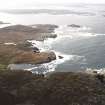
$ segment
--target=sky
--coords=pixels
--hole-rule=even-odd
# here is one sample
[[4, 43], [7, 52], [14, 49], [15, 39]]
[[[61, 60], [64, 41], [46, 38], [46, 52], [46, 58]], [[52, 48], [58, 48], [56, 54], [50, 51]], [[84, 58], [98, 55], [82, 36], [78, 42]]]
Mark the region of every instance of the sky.
[[68, 3], [66, 4], [71, 3], [105, 3], [105, 0], [0, 0], [0, 9], [5, 8], [9, 9], [10, 8], [19, 8], [24, 7], [22, 8], [26, 7], [27, 7], [27, 8], [37, 4], [53, 4], [66, 3], [64, 4]]

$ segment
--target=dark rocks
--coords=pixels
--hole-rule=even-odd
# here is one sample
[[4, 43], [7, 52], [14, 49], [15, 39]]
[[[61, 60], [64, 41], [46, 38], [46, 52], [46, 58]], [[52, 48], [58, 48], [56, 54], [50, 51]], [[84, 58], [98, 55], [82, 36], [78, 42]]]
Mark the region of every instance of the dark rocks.
[[80, 25], [72, 24], [67, 26], [69, 27], [76, 28], [80, 28], [81, 26]]
[[47, 57], [49, 61], [47, 62], [53, 61], [51, 60], [56, 60], [56, 56], [54, 52], [48, 52], [48, 57]]
[[61, 56], [57, 56], [60, 58], [58, 59], [63, 59], [65, 57]]
[[40, 53], [40, 51], [37, 47], [33, 47], [32, 50], [34, 53]]

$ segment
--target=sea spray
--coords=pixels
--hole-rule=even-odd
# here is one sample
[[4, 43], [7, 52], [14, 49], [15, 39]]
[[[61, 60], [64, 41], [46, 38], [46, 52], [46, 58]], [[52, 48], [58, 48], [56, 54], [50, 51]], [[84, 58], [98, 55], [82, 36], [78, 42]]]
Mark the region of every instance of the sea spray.
[[97, 69], [87, 68], [86, 71], [86, 73], [93, 74], [104, 74], [105, 76], [105, 68]]

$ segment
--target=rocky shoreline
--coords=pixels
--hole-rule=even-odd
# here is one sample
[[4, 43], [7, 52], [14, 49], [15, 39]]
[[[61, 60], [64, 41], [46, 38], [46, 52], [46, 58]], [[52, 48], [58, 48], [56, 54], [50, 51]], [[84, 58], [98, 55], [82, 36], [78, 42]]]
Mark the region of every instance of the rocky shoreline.
[[51, 61], [56, 59], [56, 57], [55, 53], [51, 51], [47, 52], [40, 52], [39, 48], [35, 47], [32, 46], [32, 43], [31, 43], [26, 40], [32, 40], [30, 39], [36, 40], [40, 40], [42, 41], [47, 38], [55, 38], [56, 36], [57, 35], [52, 33], [54, 33], [54, 29], [58, 27], [59, 26], [53, 25], [44, 25], [36, 24], [38, 25], [27, 26], [21, 25], [17, 25], [5, 27], [0, 29], [0, 64], [1, 68], [8, 66], [10, 64], [41, 64], [51, 62]]

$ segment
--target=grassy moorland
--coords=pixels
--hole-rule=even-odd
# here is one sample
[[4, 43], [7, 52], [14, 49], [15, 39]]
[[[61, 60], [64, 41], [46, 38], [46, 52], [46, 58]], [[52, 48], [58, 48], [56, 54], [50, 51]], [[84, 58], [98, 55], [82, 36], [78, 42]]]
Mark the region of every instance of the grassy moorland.
[[0, 105], [2, 102], [2, 105], [105, 105], [105, 84], [100, 82], [99, 79], [98, 79], [94, 76], [82, 73], [71, 73], [73, 72], [65, 73], [54, 73], [47, 77], [42, 76], [44, 75], [38, 75], [30, 73], [32, 72], [27, 71], [23, 71], [19, 70], [19, 71], [0, 70]]

